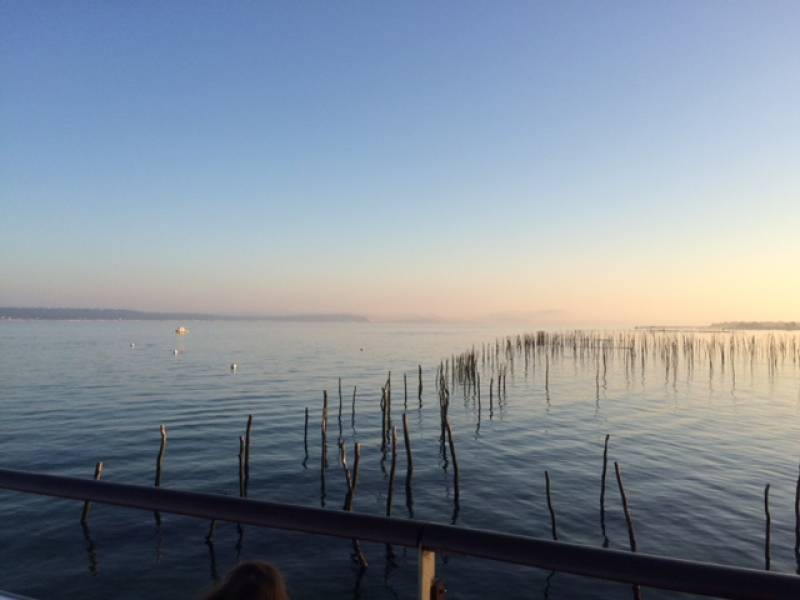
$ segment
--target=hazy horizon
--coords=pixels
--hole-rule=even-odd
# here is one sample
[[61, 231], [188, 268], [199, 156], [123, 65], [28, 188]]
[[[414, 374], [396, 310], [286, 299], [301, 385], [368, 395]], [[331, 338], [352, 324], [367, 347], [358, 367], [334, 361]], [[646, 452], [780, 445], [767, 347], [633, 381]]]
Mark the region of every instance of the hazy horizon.
[[0, 116], [5, 152], [0, 167], [0, 306], [125, 307], [133, 310], [235, 314], [352, 313], [389, 319], [414, 317], [452, 320], [542, 318], [547, 322], [705, 325], [718, 320], [796, 321], [800, 278], [793, 275], [800, 250], [800, 78], [798, 73], [800, 5], [793, 2], [706, 2], [702, 3], [512, 4], [290, 5], [221, 6], [186, 4], [3, 3], [0, 7]]

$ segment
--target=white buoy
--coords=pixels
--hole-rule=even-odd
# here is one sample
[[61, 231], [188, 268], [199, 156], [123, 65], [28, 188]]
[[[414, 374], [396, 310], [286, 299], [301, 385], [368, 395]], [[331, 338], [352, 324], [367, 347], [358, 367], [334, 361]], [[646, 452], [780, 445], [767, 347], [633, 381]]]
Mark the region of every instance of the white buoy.
[[231, 363], [230, 368], [231, 372], [235, 372], [238, 371], [238, 364], [236, 363]]
[[173, 355], [176, 356], [179, 354], [179, 350], [177, 349], [173, 349]]
[[133, 342], [130, 343], [130, 348], [133, 349], [135, 348], [135, 343]]

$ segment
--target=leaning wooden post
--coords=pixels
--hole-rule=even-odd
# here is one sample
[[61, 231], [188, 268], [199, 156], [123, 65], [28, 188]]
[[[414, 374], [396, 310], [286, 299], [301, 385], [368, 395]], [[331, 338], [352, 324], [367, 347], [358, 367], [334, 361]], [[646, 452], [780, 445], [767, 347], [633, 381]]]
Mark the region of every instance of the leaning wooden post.
[[[91, 502], [87, 499], [84, 504], [84, 505], [80, 522], [85, 525], [87, 523], [91, 508]], [[95, 467], [94, 476], [94, 481], [99, 481], [102, 477], [104, 470], [104, 466], [103, 462], [98, 462]]]
[[253, 418], [251, 413], [248, 417], [245, 435], [244, 462], [244, 496], [247, 496], [249, 486], [250, 472], [250, 457], [251, 435], [252, 424]]
[[765, 523], [765, 570], [770, 570], [770, 565], [771, 561], [770, 552], [771, 528], [771, 517], [769, 509], [769, 495], [770, 485], [766, 484], [764, 491], [764, 506], [766, 522]]
[[556, 527], [556, 521], [555, 514], [552, 503], [551, 498], [551, 492], [550, 479], [548, 471], [546, 469], [545, 473], [546, 493], [547, 504], [550, 515], [551, 527], [553, 540], [558, 540], [557, 532]]
[[406, 373], [403, 374], [404, 390], [404, 410], [407, 410], [408, 398], [407, 377]]
[[448, 420], [445, 420], [445, 424], [453, 467], [455, 499], [455, 504], [459, 505], [459, 471], [451, 428]]
[[[160, 435], [161, 439], [159, 451], [157, 457], [155, 479], [154, 485], [156, 488], [160, 487], [163, 464], [167, 441], [167, 431], [165, 425], [161, 424], [160, 427]], [[161, 517], [159, 511], [154, 511], [154, 514], [157, 525], [161, 525]]]
[[[627, 498], [624, 489], [620, 468], [617, 462], [615, 461], [614, 466], [619, 489], [623, 506], [624, 513], [626, 520], [629, 537], [630, 549], [633, 553], [637, 551], [637, 546], [633, 524], [629, 509]], [[640, 586], [637, 584], [633, 584], [632, 588], [635, 600], [641, 600], [641, 595]]]

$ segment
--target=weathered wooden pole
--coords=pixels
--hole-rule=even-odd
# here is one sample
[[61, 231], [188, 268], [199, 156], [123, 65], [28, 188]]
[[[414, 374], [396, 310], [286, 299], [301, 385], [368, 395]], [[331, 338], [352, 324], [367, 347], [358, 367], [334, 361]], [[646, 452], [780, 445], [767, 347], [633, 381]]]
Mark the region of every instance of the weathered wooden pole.
[[[620, 468], [617, 461], [614, 462], [616, 477], [620, 493], [629, 536], [630, 549], [633, 553], [637, 551], [637, 546], [632, 519], [629, 509], [628, 502], [624, 489]], [[633, 584], [632, 588], [635, 600], [641, 600], [641, 595], [640, 586], [637, 584]]]
[[551, 495], [551, 490], [549, 473], [545, 469], [546, 496], [547, 504], [550, 515], [551, 529], [553, 540], [558, 540], [556, 525], [556, 519], [554, 509], [552, 504]]
[[490, 377], [490, 419], [492, 418], [493, 414], [493, 393], [494, 379]]
[[340, 430], [340, 436], [341, 434], [341, 426], [342, 408], [342, 404], [343, 400], [342, 397], [341, 376], [338, 379], [338, 395], [339, 399], [338, 414], [338, 418]]
[[[352, 512], [353, 499], [357, 488], [360, 460], [361, 444], [356, 443], [354, 449], [354, 462], [352, 474], [348, 470], [345, 457], [343, 464], [345, 473], [347, 489], [347, 493], [345, 501], [344, 510], [348, 512]], [[362, 550], [358, 539], [352, 539], [354, 559], [359, 565], [363, 569], [368, 566], [367, 560]]]
[[796, 485], [795, 504], [795, 553], [797, 557], [800, 557], [800, 475], [799, 473]]
[[327, 433], [328, 411], [328, 403], [327, 390], [323, 390], [323, 405], [321, 425], [322, 451], [322, 457], [321, 461], [323, 470], [328, 467], [327, 450]]
[[251, 436], [252, 424], [253, 418], [251, 413], [248, 417], [245, 435], [244, 464], [244, 496], [246, 497], [249, 489], [250, 469], [250, 458]]
[[421, 409], [422, 405], [423, 380], [422, 375], [422, 369], [421, 365], [418, 365], [418, 396], [419, 406]]
[[[167, 431], [165, 425], [161, 424], [160, 427], [160, 436], [161, 440], [156, 462], [156, 468], [154, 486], [156, 487], [160, 487], [163, 465], [167, 442]], [[159, 511], [154, 511], [154, 515], [157, 525], [161, 525], [161, 517]]]
[[456, 506], [459, 502], [459, 471], [451, 428], [449, 420], [445, 420], [445, 424], [450, 452], [453, 465], [455, 499]]
[[357, 388], [357, 386], [354, 386], [352, 398], [351, 415], [351, 426], [355, 427], [356, 400]]
[[387, 517], [391, 516], [394, 484], [396, 469], [397, 445], [397, 438], [396, 427], [392, 427], [391, 432], [391, 462], [387, 497], [386, 512]]
[[765, 528], [765, 546], [764, 550], [765, 554], [765, 570], [770, 570], [771, 558], [770, 554], [771, 536], [771, 517], [769, 509], [769, 495], [770, 485], [766, 484], [764, 491]]
[[606, 483], [607, 464], [608, 452], [608, 445], [610, 436], [608, 434], [605, 436], [603, 456], [603, 462], [601, 480], [600, 509], [601, 507], [601, 522], [604, 527], [604, 503]]
[[239, 440], [238, 466], [239, 496], [241, 497], [245, 497], [247, 492], [246, 487], [245, 456], [245, 437], [240, 435]]
[[[85, 525], [88, 521], [89, 516], [91, 509], [91, 502], [87, 500], [86, 502], [85, 500], [80, 522]], [[101, 479], [104, 472], [104, 462], [97, 462], [95, 466], [94, 475], [94, 480], [98, 481]]]
[[403, 417], [404, 442], [406, 452], [407, 468], [405, 482], [406, 504], [410, 517], [413, 517], [412, 477], [413, 475], [413, 462], [407, 416], [404, 412]]
[[308, 407], [305, 407], [304, 428], [304, 445], [305, 457], [303, 463], [304, 468], [308, 459], [308, 433], [309, 415], [309, 411]]

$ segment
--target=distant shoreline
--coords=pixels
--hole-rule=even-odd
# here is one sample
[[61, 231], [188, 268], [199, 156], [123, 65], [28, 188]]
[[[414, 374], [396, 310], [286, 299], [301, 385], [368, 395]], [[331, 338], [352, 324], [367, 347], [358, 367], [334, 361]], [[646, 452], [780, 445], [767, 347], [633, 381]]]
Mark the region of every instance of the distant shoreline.
[[0, 307], [0, 320], [57, 320], [80, 321], [207, 321], [215, 320], [230, 321], [268, 321], [291, 322], [332, 322], [365, 323], [370, 321], [366, 316], [343, 313], [307, 313], [280, 315], [253, 315], [245, 316], [204, 313], [152, 312], [121, 309], [88, 309]]
[[800, 330], [800, 322], [790, 321], [731, 321], [713, 323], [707, 326], [687, 326], [665, 325], [652, 325], [636, 326], [635, 329], [640, 330], [665, 331], [689, 331], [720, 332], [736, 330], [756, 330], [763, 331], [770, 330], [793, 331]]

